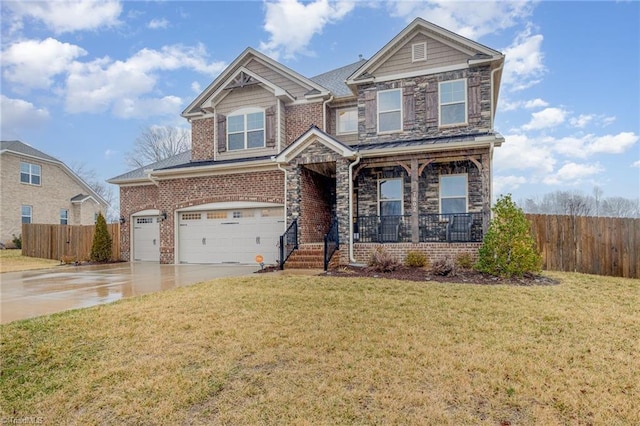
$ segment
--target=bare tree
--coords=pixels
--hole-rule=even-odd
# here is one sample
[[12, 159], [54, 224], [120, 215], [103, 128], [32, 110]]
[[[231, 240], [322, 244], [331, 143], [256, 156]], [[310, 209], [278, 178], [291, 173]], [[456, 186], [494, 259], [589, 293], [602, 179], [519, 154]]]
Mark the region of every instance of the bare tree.
[[548, 193], [541, 197], [529, 198], [520, 203], [524, 211], [528, 213], [539, 214], [566, 215], [575, 216], [590, 216], [588, 215], [619, 217], [640, 217], [640, 199], [632, 199], [621, 197], [603, 197], [603, 192], [597, 185], [593, 190], [593, 196], [585, 195], [578, 191], [557, 191]]
[[105, 200], [108, 204], [107, 212], [105, 212], [105, 217], [108, 223], [116, 222], [119, 216], [119, 211], [114, 193], [113, 188], [98, 178], [95, 170], [87, 167], [86, 163], [72, 163], [70, 167], [73, 172], [79, 177], [95, 192]]
[[638, 199], [634, 200], [622, 197], [609, 197], [604, 199], [602, 207], [602, 215], [605, 216], [619, 217], [636, 218], [640, 218], [640, 202]]
[[191, 148], [191, 135], [188, 129], [166, 125], [164, 126], [151, 126], [144, 129], [134, 142], [134, 149], [126, 155], [125, 160], [127, 165], [131, 167], [138, 168], [173, 156], [188, 150]]

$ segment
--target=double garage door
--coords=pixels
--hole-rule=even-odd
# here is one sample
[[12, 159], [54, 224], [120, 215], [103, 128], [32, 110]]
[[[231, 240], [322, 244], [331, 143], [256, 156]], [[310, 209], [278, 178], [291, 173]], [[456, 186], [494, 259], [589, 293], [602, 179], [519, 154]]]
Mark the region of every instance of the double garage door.
[[282, 207], [264, 207], [260, 208], [244, 208], [221, 210], [193, 211], [178, 212], [177, 238], [178, 242], [178, 259], [180, 263], [256, 263], [256, 256], [261, 255], [265, 264], [275, 264], [279, 257], [279, 251], [278, 247], [279, 237], [284, 231], [284, 213]]

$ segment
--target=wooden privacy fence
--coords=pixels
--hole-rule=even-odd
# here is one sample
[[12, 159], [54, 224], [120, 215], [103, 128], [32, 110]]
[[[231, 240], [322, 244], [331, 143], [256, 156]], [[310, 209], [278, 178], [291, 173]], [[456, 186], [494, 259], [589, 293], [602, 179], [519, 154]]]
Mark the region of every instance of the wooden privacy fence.
[[532, 233], [543, 258], [543, 268], [549, 270], [576, 272], [632, 278], [640, 278], [640, 219], [624, 218], [543, 215], [527, 214], [531, 227]]
[[[95, 231], [95, 225], [68, 225], [46, 224], [22, 224], [22, 254], [26, 256], [58, 260], [66, 259], [77, 261], [84, 261], [89, 260]], [[112, 260], [120, 260], [120, 224], [106, 224], [112, 240]]]

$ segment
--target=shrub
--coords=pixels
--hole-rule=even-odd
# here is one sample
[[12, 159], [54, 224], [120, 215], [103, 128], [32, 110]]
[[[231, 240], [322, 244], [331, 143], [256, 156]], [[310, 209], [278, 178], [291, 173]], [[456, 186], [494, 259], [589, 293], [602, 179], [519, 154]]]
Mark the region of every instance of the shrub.
[[382, 247], [378, 247], [372, 251], [370, 258], [369, 265], [371, 267], [375, 270], [379, 272], [390, 272], [395, 270], [400, 264], [397, 258], [390, 253]]
[[90, 257], [92, 261], [104, 263], [111, 260], [112, 248], [112, 241], [107, 226], [106, 221], [103, 215], [99, 213], [97, 218], [94, 237]]
[[21, 249], [22, 247], [22, 242], [21, 233], [18, 237], [14, 234], [12, 234], [13, 238], [12, 241], [15, 246], [17, 249]]
[[472, 268], [474, 264], [472, 257], [469, 253], [460, 253], [456, 258], [456, 259], [455, 263], [457, 267], [461, 269], [466, 270], [472, 269]]
[[409, 251], [406, 256], [405, 261], [406, 266], [411, 267], [425, 267], [428, 262], [426, 254], [422, 252], [416, 251]]
[[454, 276], [456, 275], [454, 262], [448, 257], [439, 258], [435, 261], [432, 264], [431, 270], [434, 275], [447, 276], [451, 275]]
[[539, 273], [541, 269], [542, 259], [535, 246], [535, 242], [530, 234], [530, 225], [523, 212], [511, 199], [510, 194], [499, 198], [493, 209], [494, 215], [479, 252], [479, 258], [475, 266], [477, 270], [498, 276], [506, 277], [521, 276], [527, 273]]

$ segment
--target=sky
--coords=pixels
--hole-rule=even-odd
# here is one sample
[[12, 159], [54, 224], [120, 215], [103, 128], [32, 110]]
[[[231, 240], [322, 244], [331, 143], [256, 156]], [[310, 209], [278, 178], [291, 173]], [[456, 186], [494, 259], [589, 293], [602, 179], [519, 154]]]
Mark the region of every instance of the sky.
[[510, 193], [517, 202], [559, 190], [580, 191], [588, 196], [597, 185], [605, 197], [640, 198], [640, 5], [638, 1], [598, 2], [504, 1], [463, 2], [459, 1], [312, 1], [282, 0], [270, 1], [115, 1], [93, 2], [84, 1], [14, 2], [1, 1], [1, 45], [0, 130], [2, 140], [20, 140], [72, 166], [81, 165], [105, 180], [131, 170], [124, 161], [143, 129], [162, 124], [190, 128], [180, 114], [246, 47], [253, 47], [303, 75], [310, 77], [372, 56], [417, 16], [505, 53], [506, 59], [495, 125], [506, 141], [494, 154], [494, 195]]

